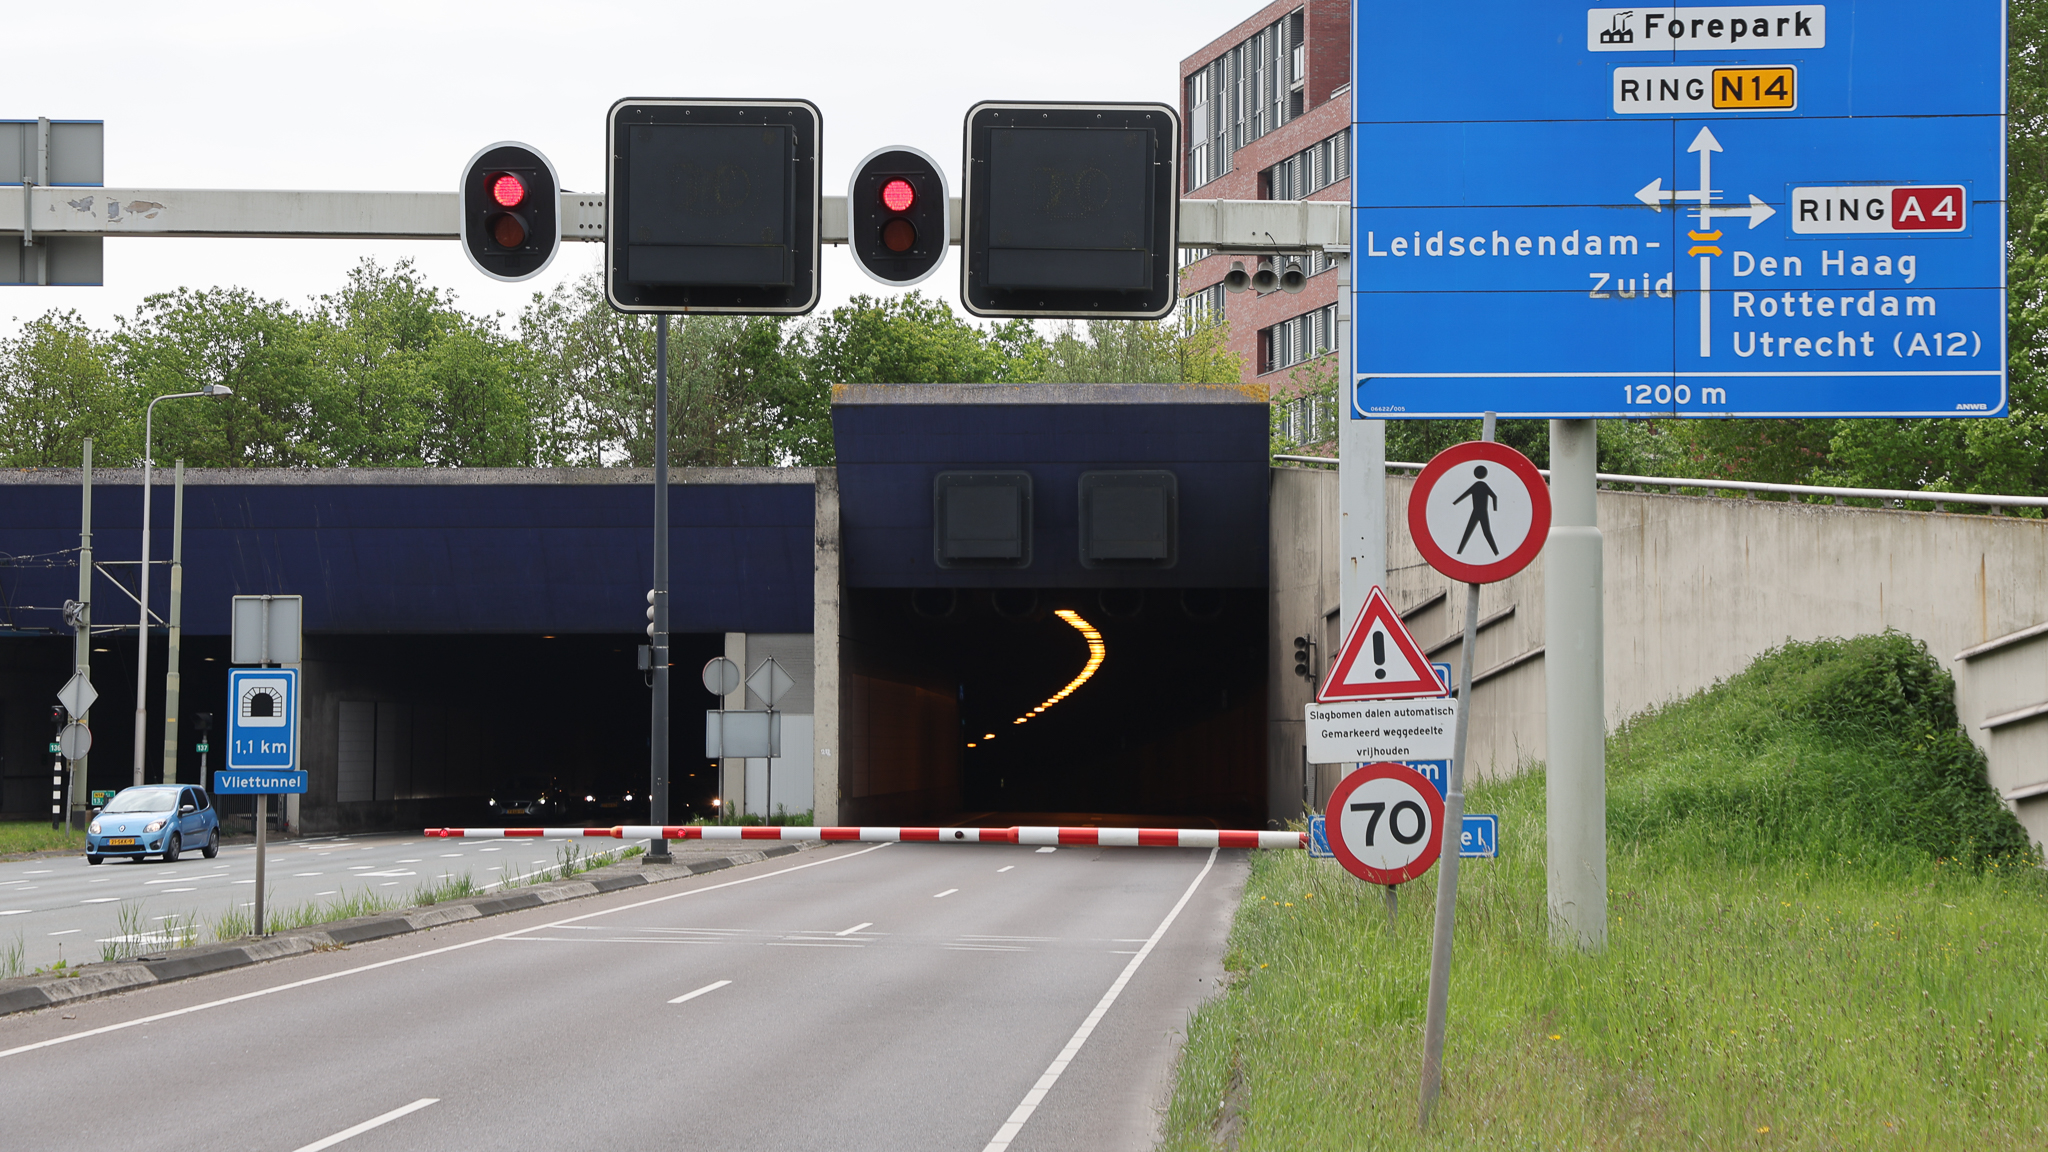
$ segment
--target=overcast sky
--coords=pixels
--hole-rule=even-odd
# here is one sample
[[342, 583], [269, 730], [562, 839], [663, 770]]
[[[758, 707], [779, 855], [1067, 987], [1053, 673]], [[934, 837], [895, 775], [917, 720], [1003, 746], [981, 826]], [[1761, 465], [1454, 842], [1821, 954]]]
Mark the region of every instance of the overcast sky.
[[[556, 3], [497, 2], [173, 2], [155, 5], [28, 5], [9, 11], [0, 118], [104, 119], [106, 180], [109, 187], [452, 190], [464, 162], [485, 143], [519, 139], [549, 155], [568, 189], [601, 190], [604, 113], [621, 96], [809, 98], [823, 110], [825, 191], [842, 195], [853, 164], [880, 145], [913, 144], [937, 158], [957, 188], [963, 113], [977, 99], [1174, 100], [1178, 62], [1259, 8], [1257, 0], [1041, 0], [1028, 4], [894, 0], [883, 2]], [[504, 285], [477, 274], [451, 242], [109, 238], [103, 288], [0, 287], [0, 333], [52, 308], [75, 308], [96, 326], [131, 312], [145, 296], [183, 286], [239, 285], [296, 303], [335, 289], [358, 258], [413, 259], [432, 283], [454, 289], [467, 310], [515, 315], [535, 291], [599, 266], [599, 245], [569, 244], [537, 280]], [[825, 249], [823, 307], [878, 289], [838, 246]], [[925, 287], [957, 302], [957, 265], [952, 257]]]

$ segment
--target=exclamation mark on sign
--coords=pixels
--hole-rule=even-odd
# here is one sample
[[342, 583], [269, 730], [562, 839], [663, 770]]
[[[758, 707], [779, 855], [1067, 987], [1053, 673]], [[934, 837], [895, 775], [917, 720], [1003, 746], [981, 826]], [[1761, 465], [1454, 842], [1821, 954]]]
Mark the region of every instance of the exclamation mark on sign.
[[1374, 631], [1372, 635], [1373, 659], [1376, 666], [1375, 671], [1375, 679], [1385, 679], [1388, 674], [1384, 666], [1386, 659], [1386, 634], [1381, 631]]

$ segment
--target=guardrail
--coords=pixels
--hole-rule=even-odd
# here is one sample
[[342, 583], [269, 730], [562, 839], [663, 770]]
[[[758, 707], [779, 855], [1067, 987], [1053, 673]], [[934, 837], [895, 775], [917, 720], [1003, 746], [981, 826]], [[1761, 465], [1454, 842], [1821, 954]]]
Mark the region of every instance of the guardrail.
[[[1933, 503], [1936, 511], [1945, 511], [1947, 503], [1999, 507], [2048, 508], [2048, 497], [2038, 497], [1934, 491], [1801, 485], [1700, 478], [1681, 478], [1624, 474], [1595, 473], [1599, 483], [1632, 485], [1639, 489], [1652, 486], [1667, 488], [1675, 495], [1679, 489], [1699, 489], [1832, 497], [1838, 505], [1843, 499], [1868, 499]], [[1271, 458], [1277, 461], [1332, 465], [1338, 463], [1337, 458], [1282, 454], [1274, 454]], [[1427, 465], [1421, 463], [1388, 461], [1385, 466], [1390, 470], [1418, 472]], [[1547, 478], [1548, 470], [1538, 469]]]

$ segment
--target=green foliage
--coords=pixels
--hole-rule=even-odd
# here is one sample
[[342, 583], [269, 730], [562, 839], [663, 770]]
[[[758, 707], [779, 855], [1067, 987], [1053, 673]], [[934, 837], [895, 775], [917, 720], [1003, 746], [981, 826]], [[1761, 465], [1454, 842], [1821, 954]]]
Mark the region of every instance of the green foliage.
[[1058, 383], [1194, 383], [1237, 384], [1242, 378], [1242, 359], [1227, 348], [1227, 329], [1222, 323], [1189, 323], [1176, 317], [1154, 322], [1101, 320], [1058, 324], [1050, 341], [1029, 351], [1009, 353], [1033, 363], [1016, 378]]
[[1501, 857], [1463, 862], [1458, 898], [1444, 1090], [1431, 1132], [1417, 1133], [1415, 1110], [1431, 944], [1433, 876], [1402, 888], [1391, 928], [1381, 891], [1301, 852], [1259, 852], [1230, 935], [1227, 990], [1193, 1016], [1165, 1126], [1165, 1149], [1809, 1148], [2024, 1149], [2048, 1143], [2048, 1011], [2037, 991], [2048, 956], [2048, 876], [1984, 778], [1984, 764], [1956, 722], [1948, 673], [1915, 641], [1890, 634], [1780, 647], [1728, 681], [1624, 725], [1608, 742], [1609, 946], [1593, 957], [1555, 948], [1546, 908], [1545, 785], [1541, 771], [1472, 786], [1466, 810], [1499, 814]]
[[77, 466], [83, 439], [92, 438], [102, 459], [122, 461], [135, 455], [140, 439], [128, 409], [128, 396], [116, 377], [109, 350], [73, 311], [53, 311], [28, 323], [17, 338], [0, 344], [0, 461], [15, 467]]
[[1854, 638], [1788, 644], [1763, 655], [1742, 673], [1688, 700], [1632, 720], [1612, 737], [1608, 821], [1617, 837], [1644, 850], [1669, 837], [1656, 850], [1688, 867], [1710, 860], [1749, 866], [1783, 856], [1919, 862], [1941, 857], [1969, 868], [2037, 860], [2025, 833], [1987, 781], [1985, 759], [1956, 721], [1953, 679], [1918, 641], [1896, 632]]
[[83, 852], [85, 845], [85, 832], [66, 829], [52, 829], [48, 817], [37, 820], [12, 820], [0, 821], [0, 860], [11, 855], [51, 851], [66, 851]]

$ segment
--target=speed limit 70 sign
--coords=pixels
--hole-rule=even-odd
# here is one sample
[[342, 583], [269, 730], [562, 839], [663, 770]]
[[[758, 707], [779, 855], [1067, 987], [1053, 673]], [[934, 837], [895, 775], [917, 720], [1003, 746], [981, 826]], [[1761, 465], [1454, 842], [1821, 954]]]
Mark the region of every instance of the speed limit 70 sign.
[[1394, 885], [1419, 877], [1436, 863], [1441, 847], [1441, 828], [1444, 817], [1443, 801], [1435, 787], [1415, 770], [1403, 764], [1384, 762], [1364, 765], [1343, 779], [1330, 796], [1326, 823], [1331, 851], [1349, 872], [1373, 884]]

